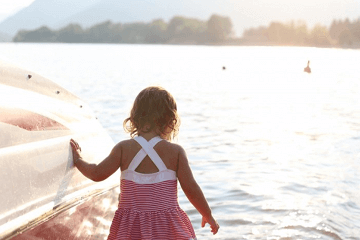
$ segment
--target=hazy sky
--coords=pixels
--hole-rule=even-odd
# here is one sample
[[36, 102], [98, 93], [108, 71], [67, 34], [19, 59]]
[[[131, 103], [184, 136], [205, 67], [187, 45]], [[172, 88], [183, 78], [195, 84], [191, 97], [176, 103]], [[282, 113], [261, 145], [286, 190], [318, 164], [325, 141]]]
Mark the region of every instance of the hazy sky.
[[13, 14], [18, 11], [18, 10], [31, 4], [34, 0], [0, 0], [0, 21], [12, 14]]

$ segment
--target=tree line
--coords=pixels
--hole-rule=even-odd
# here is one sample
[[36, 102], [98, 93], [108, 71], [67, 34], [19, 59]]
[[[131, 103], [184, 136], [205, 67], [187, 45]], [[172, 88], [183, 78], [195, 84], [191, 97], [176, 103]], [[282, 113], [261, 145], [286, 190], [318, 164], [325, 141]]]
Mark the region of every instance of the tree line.
[[229, 43], [243, 45], [252, 44], [265, 45], [269, 44], [280, 45], [330, 47], [332, 46], [360, 47], [360, 18], [352, 22], [348, 19], [344, 20], [334, 20], [329, 28], [319, 24], [310, 29], [304, 21], [290, 22], [291, 23], [272, 22], [267, 26], [262, 26], [245, 30], [242, 38], [233, 38], [233, 26], [230, 18], [214, 14], [206, 21], [178, 16], [173, 17], [168, 23], [161, 19], [156, 19], [149, 23], [139, 22], [122, 24], [109, 21], [104, 22], [85, 29], [77, 24], [70, 24], [58, 30], [53, 30], [45, 26], [39, 28], [34, 30], [20, 30], [13, 39], [14, 42], [53, 42], [76, 43], [138, 43], [167, 44], [172, 43], [201, 44], [215, 43], [216, 44], [225, 44]]
[[306, 23], [302, 21], [294, 22], [294, 21], [286, 24], [278, 22], [271, 22], [268, 27], [261, 26], [257, 28], [251, 28], [244, 31], [243, 40], [249, 42], [255, 42], [268, 43], [282, 45], [312, 46], [324, 47], [337, 46], [350, 47], [356, 45], [359, 47], [360, 41], [360, 18], [352, 22], [347, 19], [345, 20], [334, 20], [329, 28], [321, 25], [317, 25], [310, 29], [307, 27]]
[[230, 18], [214, 14], [206, 21], [202, 21], [197, 19], [178, 16], [174, 17], [167, 23], [161, 19], [154, 20], [149, 23], [145, 23], [141, 22], [124, 24], [120, 23], [113, 23], [110, 21], [103, 22], [86, 29], [77, 24], [70, 24], [58, 30], [53, 30], [45, 26], [39, 28], [34, 30], [20, 30], [13, 39], [14, 42], [52, 42], [75, 43], [151, 43], [155, 44], [174, 43], [188, 43], [192, 44], [213, 43], [223, 42], [231, 36], [232, 32], [232, 23]]

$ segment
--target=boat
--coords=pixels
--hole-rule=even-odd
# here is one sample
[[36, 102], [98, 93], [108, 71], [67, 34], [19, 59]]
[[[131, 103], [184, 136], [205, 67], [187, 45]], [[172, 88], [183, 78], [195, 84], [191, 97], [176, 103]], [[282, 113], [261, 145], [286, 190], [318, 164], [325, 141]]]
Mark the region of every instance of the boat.
[[72, 153], [69, 142], [71, 138], [79, 142], [82, 149], [82, 154], [86, 161], [93, 163], [99, 163], [108, 155], [114, 145], [113, 141], [102, 126], [88, 105], [69, 91], [48, 79], [37, 74], [6, 63], [0, 62], [0, 190], [1, 194], [0, 203], [0, 239], [28, 240], [39, 239], [106, 239], [114, 213], [117, 207], [120, 190], [119, 186], [120, 170], [103, 182], [93, 182], [82, 175], [73, 165]]

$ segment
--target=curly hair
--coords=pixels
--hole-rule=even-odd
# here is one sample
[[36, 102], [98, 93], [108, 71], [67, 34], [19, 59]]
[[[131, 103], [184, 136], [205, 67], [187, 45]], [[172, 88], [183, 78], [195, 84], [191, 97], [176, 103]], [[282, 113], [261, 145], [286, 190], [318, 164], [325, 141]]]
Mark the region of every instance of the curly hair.
[[167, 128], [171, 128], [170, 140], [174, 139], [178, 133], [180, 124], [180, 119], [177, 113], [177, 106], [175, 100], [171, 94], [162, 87], [151, 86], [146, 88], [139, 93], [135, 100], [130, 113], [130, 116], [124, 120], [123, 125], [125, 132], [129, 132], [131, 137], [137, 136], [140, 132], [146, 133], [155, 129], [160, 136], [167, 135]]

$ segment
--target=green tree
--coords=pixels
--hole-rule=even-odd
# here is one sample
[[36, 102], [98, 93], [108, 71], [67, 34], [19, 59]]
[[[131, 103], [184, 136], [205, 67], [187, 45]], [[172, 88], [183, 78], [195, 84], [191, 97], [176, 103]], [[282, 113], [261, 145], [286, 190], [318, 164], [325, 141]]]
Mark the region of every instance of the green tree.
[[349, 29], [345, 29], [347, 30], [344, 30], [339, 34], [338, 39], [338, 43], [341, 45], [352, 45], [353, 41], [353, 37], [351, 31]]
[[113, 41], [109, 40], [113, 37], [112, 29], [112, 25], [113, 25], [111, 21], [107, 21], [93, 26], [90, 28], [86, 30], [85, 37], [85, 42], [100, 43], [108, 43]]
[[77, 24], [69, 24], [69, 25], [61, 29], [57, 32], [57, 37], [56, 41], [59, 42], [64, 42], [71, 43], [76, 42], [74, 43], [79, 43], [84, 41], [84, 32], [81, 26]]
[[162, 19], [158, 19], [153, 21], [149, 24], [149, 29], [147, 34], [145, 37], [145, 41], [148, 43], [162, 43], [166, 41], [166, 35], [165, 37], [167, 26], [167, 25]]
[[307, 26], [305, 22], [299, 21], [295, 29], [295, 35], [296, 43], [303, 46], [308, 44], [309, 39], [309, 35]]
[[213, 14], [207, 22], [207, 30], [208, 40], [212, 42], [219, 42], [223, 41], [227, 39], [231, 36], [232, 32], [232, 23], [230, 19], [230, 18], [217, 15]]
[[267, 30], [267, 36], [269, 40], [270, 41], [276, 43], [280, 43], [282, 41], [281, 36], [282, 35], [281, 33], [283, 26], [281, 23], [277, 22], [271, 22]]
[[45, 26], [38, 29], [28, 31], [24, 30], [19, 32], [12, 41], [35, 42], [79, 42], [102, 43], [163, 43], [170, 42], [179, 43], [183, 42], [198, 43], [209, 42], [209, 36], [211, 37], [210, 41], [223, 41], [231, 35], [232, 31], [232, 26], [230, 18], [213, 15], [207, 22], [192, 18], [188, 18], [177, 16], [171, 19], [169, 25], [161, 19], [154, 20], [150, 23], [141, 23], [143, 22], [125, 24], [117, 23], [115, 24], [110, 21], [102, 22], [84, 30], [79, 24], [70, 24], [56, 31], [53, 31]]
[[358, 19], [352, 23], [351, 24], [350, 29], [353, 41], [360, 42], [360, 18]]
[[288, 23], [290, 24], [285, 24], [277, 22], [271, 22], [267, 30], [267, 35], [270, 42], [281, 44], [296, 44], [298, 41], [298, 36], [297, 36], [299, 33], [297, 27], [294, 22]]
[[207, 26], [205, 22], [200, 20], [191, 18], [186, 18], [177, 16], [173, 18], [172, 18], [169, 23], [167, 28], [166, 35], [168, 41], [176, 40], [179, 41], [188, 41], [203, 42], [204, 40], [204, 33], [206, 32]]
[[121, 33], [122, 42], [125, 43], [145, 43], [145, 40], [149, 30], [148, 25], [149, 24], [141, 23], [131, 23], [129, 24], [125, 24], [123, 25], [123, 29]]
[[185, 25], [185, 17], [175, 16], [170, 21], [167, 27], [166, 35], [168, 40], [181, 37], [183, 29], [184, 29]]
[[310, 41], [312, 45], [319, 46], [330, 46], [332, 41], [328, 30], [325, 26], [317, 25], [312, 29], [312, 30], [310, 34]]
[[19, 32], [13, 39], [14, 42], [55, 42], [57, 37], [57, 33], [53, 31], [47, 27], [45, 26], [43, 26], [39, 28], [32, 31], [28, 31], [24, 30], [20, 31]]
[[341, 21], [338, 22], [337, 20], [333, 20], [329, 29], [329, 33], [332, 39], [334, 39], [338, 40], [339, 35], [341, 30], [339, 29], [340, 27]]
[[123, 25], [120, 23], [115, 23], [117, 24], [112, 24], [110, 28], [111, 33], [110, 37], [109, 42], [114, 43], [121, 43], [122, 41], [122, 37]]

